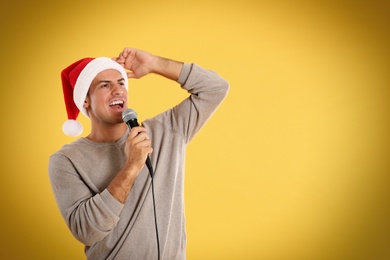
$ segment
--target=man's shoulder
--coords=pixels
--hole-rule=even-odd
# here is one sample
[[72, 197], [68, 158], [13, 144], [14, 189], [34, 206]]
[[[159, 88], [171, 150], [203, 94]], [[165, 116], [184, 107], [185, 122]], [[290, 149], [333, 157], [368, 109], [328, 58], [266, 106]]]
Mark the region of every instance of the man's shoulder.
[[51, 157], [60, 156], [64, 156], [69, 158], [72, 157], [77, 156], [85, 151], [85, 144], [82, 140], [84, 139], [80, 138], [68, 144], [63, 145], [62, 147], [51, 155]]

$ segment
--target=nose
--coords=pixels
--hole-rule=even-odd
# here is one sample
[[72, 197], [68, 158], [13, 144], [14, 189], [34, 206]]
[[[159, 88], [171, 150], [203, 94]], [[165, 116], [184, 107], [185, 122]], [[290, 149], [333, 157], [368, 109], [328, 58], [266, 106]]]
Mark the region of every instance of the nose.
[[113, 95], [120, 95], [124, 94], [124, 90], [125, 91], [123, 87], [124, 86], [118, 85], [120, 84], [115, 84], [115, 85], [112, 91]]

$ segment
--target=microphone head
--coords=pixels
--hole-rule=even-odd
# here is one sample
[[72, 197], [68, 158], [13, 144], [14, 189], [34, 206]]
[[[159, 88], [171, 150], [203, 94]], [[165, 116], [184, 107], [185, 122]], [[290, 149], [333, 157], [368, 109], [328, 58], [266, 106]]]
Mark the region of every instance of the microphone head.
[[126, 123], [130, 120], [138, 119], [137, 118], [137, 114], [133, 109], [129, 108], [127, 109], [122, 112], [122, 118], [125, 123]]

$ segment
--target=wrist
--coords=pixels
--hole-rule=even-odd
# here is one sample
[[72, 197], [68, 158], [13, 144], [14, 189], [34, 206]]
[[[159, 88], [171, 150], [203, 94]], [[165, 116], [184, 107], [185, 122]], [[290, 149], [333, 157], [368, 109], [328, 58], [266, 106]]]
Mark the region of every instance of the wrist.
[[133, 176], [137, 176], [137, 174], [141, 171], [142, 167], [141, 168], [136, 164], [133, 162], [126, 162], [122, 169], [122, 170], [125, 174], [125, 175], [129, 177]]
[[154, 60], [153, 60], [151, 68], [151, 72], [165, 77], [176, 81], [178, 80], [180, 73], [183, 67], [184, 63], [172, 60], [157, 56], [155, 56]]

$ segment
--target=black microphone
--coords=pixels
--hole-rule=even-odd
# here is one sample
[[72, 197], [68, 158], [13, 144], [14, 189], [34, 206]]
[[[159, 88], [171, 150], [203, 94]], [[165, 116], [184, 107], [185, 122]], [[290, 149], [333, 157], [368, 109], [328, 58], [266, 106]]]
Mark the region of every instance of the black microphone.
[[[134, 127], [139, 126], [137, 119], [137, 114], [133, 109], [129, 108], [122, 112], [122, 118], [129, 128], [130, 129]], [[151, 162], [149, 156], [147, 156], [146, 163], [146, 165], [149, 170], [151, 176], [153, 179], [153, 170]]]

